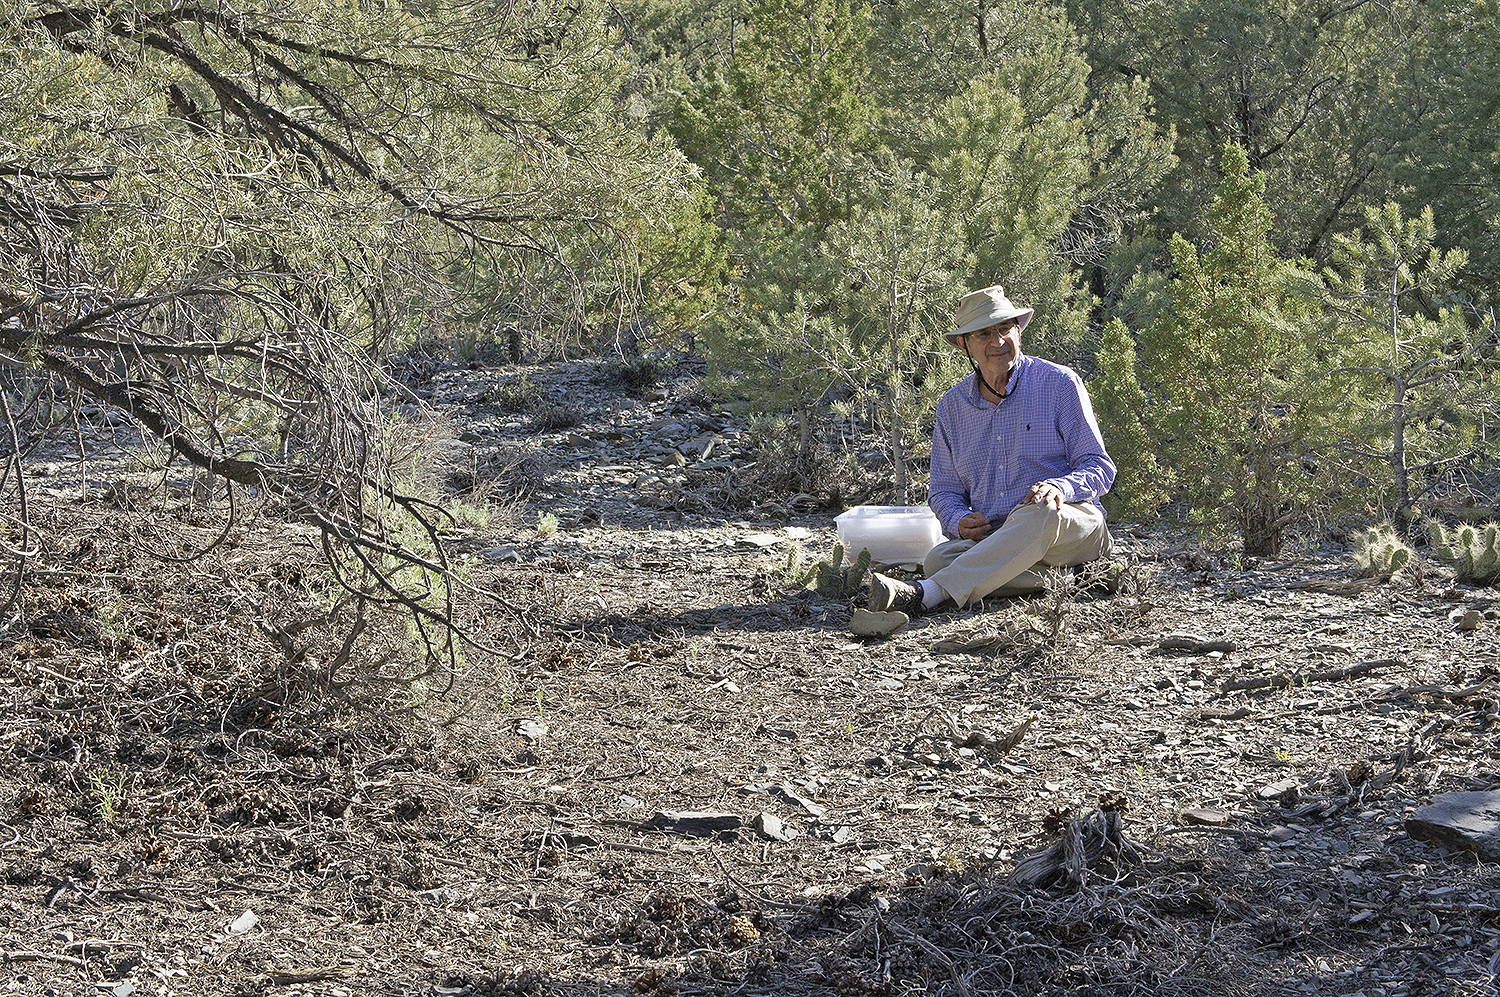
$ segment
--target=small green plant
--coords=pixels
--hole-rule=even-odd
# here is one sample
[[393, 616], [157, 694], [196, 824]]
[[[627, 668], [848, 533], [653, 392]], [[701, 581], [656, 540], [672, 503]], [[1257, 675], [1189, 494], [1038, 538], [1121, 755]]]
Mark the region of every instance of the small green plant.
[[1274, 749], [1273, 755], [1276, 760], [1284, 764], [1291, 764], [1293, 761], [1293, 755], [1287, 750], [1283, 748]]
[[539, 404], [543, 396], [542, 388], [525, 375], [499, 384], [482, 396], [482, 400], [487, 400], [503, 413], [514, 414], [530, 411]]
[[123, 773], [111, 779], [98, 772], [87, 775], [88, 792], [93, 801], [93, 811], [100, 824], [105, 825], [113, 824], [119, 814], [123, 802], [126, 777]]
[[458, 500], [453, 500], [444, 504], [444, 509], [458, 527], [467, 528], [483, 529], [491, 523], [491, 511], [487, 506]]
[[1389, 579], [1414, 563], [1414, 552], [1402, 540], [1389, 523], [1383, 523], [1361, 532], [1355, 536], [1355, 544], [1352, 556], [1361, 576]]
[[805, 584], [806, 573], [803, 567], [804, 552], [800, 545], [794, 544], [788, 548], [786, 559], [775, 572], [777, 579], [782, 586], [789, 587], [795, 587]]
[[615, 359], [604, 363], [597, 368], [593, 380], [601, 385], [622, 387], [631, 397], [640, 397], [648, 390], [656, 385], [662, 374], [661, 369], [656, 362], [648, 358], [636, 358], [634, 359]]
[[814, 587], [821, 595], [842, 598], [852, 595], [863, 586], [865, 577], [871, 566], [871, 555], [868, 548], [863, 548], [852, 564], [845, 565], [846, 552], [842, 542], [835, 542], [829, 560], [816, 562], [801, 577], [802, 585]]
[[1480, 527], [1465, 525], [1451, 532], [1435, 521], [1429, 528], [1429, 539], [1436, 557], [1454, 567], [1459, 579], [1487, 585], [1500, 581], [1500, 523], [1492, 522]]
[[959, 875], [965, 870], [965, 864], [959, 856], [951, 852], [946, 852], [937, 856], [929, 866], [935, 876]]
[[102, 641], [112, 647], [117, 647], [128, 644], [134, 635], [129, 621], [124, 612], [124, 600], [122, 596], [116, 598], [111, 604], [98, 606], [95, 611], [100, 621]]
[[541, 512], [538, 516], [537, 534], [544, 539], [549, 538], [557, 534], [559, 527], [559, 520], [555, 514], [548, 512]]

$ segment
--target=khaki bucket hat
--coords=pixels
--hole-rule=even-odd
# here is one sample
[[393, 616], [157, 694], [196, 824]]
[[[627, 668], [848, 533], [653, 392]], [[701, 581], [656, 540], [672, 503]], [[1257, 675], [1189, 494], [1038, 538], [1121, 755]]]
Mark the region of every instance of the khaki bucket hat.
[[1016, 305], [1008, 299], [1002, 286], [998, 284], [970, 292], [960, 299], [955, 319], [956, 330], [943, 336], [956, 347], [963, 348], [959, 340], [964, 335], [1013, 319], [1019, 319], [1021, 331], [1025, 329], [1034, 313], [1034, 309]]

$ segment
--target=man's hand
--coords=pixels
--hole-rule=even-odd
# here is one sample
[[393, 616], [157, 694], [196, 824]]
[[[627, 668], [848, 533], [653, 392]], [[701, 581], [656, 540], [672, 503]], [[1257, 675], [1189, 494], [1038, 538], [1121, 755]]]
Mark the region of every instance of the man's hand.
[[960, 538], [968, 540], [977, 541], [990, 533], [992, 529], [985, 515], [975, 512], [971, 512], [960, 519], [958, 526]]
[[1053, 484], [1043, 481], [1033, 485], [1023, 500], [1021, 504], [1044, 504], [1055, 510], [1060, 510], [1064, 502], [1063, 493]]

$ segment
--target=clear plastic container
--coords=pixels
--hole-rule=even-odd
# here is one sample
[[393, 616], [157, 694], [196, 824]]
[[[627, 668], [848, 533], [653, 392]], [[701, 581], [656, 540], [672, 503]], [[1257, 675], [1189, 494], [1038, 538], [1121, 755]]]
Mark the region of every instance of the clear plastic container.
[[840, 542], [844, 546], [846, 563], [854, 563], [862, 549], [868, 548], [873, 562], [884, 564], [921, 563], [925, 557], [943, 538], [939, 521], [928, 507], [856, 506], [834, 518]]

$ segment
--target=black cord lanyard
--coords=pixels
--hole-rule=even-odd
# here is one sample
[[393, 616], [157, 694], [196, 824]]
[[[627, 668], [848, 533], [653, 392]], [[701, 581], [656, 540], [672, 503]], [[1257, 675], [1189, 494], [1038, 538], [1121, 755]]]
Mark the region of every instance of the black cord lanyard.
[[[1003, 400], [1013, 394], [1014, 390], [1003, 393], [994, 389], [985, 378], [966, 348], [965, 355], [970, 363], [972, 371], [984, 389]], [[1019, 355], [1013, 365], [1016, 376], [1016, 387], [1019, 388]], [[983, 400], [983, 394], [980, 399]]]

